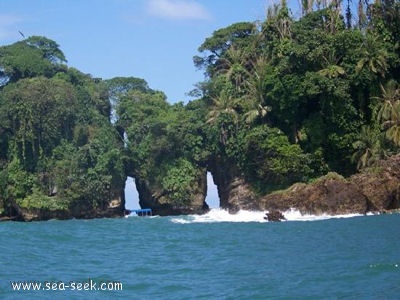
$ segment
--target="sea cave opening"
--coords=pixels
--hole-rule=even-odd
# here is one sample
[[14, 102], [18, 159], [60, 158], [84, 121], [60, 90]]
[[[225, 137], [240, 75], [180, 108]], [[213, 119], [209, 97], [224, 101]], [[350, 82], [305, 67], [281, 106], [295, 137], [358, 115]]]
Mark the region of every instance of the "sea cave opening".
[[214, 182], [213, 179], [211, 172], [207, 172], [207, 191], [206, 198], [205, 200], [209, 207], [210, 208], [219, 208], [220, 206], [220, 201], [219, 199], [217, 187]]
[[135, 180], [133, 177], [127, 177], [127, 179], [125, 183], [125, 209], [132, 210], [140, 209], [141, 208], [139, 204], [139, 195], [136, 187]]
[[[125, 184], [125, 209], [132, 210], [141, 209], [139, 202], [139, 195], [136, 186], [134, 177], [127, 177]], [[211, 173], [207, 171], [207, 192], [205, 200], [209, 207], [210, 208], [220, 208], [220, 202], [218, 194], [217, 186], [215, 184]]]

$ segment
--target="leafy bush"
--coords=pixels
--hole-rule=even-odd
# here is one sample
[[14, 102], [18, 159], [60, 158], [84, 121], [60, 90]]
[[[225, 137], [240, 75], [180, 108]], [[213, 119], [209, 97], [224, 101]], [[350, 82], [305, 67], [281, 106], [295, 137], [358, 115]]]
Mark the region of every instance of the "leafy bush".
[[168, 193], [169, 197], [175, 205], [182, 205], [190, 203], [191, 196], [193, 193], [193, 187], [197, 185], [195, 185], [197, 172], [195, 167], [187, 159], [181, 158], [176, 161], [167, 171], [166, 176], [162, 180], [162, 186]]
[[295, 182], [302, 181], [306, 181], [312, 176], [313, 172], [310, 166], [312, 162], [311, 155], [304, 153], [298, 144], [291, 144], [285, 134], [277, 128], [270, 128], [266, 125], [262, 125], [251, 129], [242, 136], [243, 144], [240, 166], [249, 180], [256, 188], [260, 192], [264, 193], [279, 188], [283, 188]]
[[69, 201], [56, 197], [52, 197], [45, 195], [37, 189], [34, 189], [33, 192], [23, 199], [18, 199], [17, 203], [20, 207], [28, 209], [46, 209], [51, 211], [60, 210], [67, 210], [69, 207]]

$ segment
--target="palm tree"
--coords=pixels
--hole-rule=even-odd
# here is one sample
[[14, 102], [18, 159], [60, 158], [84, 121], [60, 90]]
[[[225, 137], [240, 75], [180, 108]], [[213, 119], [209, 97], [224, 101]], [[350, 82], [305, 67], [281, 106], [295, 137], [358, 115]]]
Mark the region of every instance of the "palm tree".
[[386, 137], [393, 142], [395, 145], [400, 146], [400, 89], [398, 83], [394, 80], [390, 80], [385, 86], [381, 85], [382, 96], [377, 98], [380, 102], [379, 109], [377, 117], [378, 121], [386, 132]]
[[359, 71], [365, 67], [366, 67], [371, 71], [376, 74], [380, 74], [383, 77], [385, 77], [385, 72], [386, 72], [388, 68], [387, 61], [387, 56], [388, 56], [387, 52], [383, 49], [378, 50], [375, 54], [371, 51], [366, 49], [364, 52], [364, 57], [357, 63], [356, 70]]
[[[307, 14], [312, 12], [313, 11], [314, 1], [315, 0], [301, 0], [301, 3], [300, 3], [302, 10], [302, 14], [303, 16]], [[319, 7], [319, 3], [317, 3], [318, 5]]]
[[224, 117], [228, 119], [233, 121], [234, 125], [238, 126], [238, 114], [235, 108], [238, 104], [238, 99], [232, 97], [231, 93], [227, 89], [222, 89], [217, 97], [213, 97], [212, 100], [213, 104], [212, 108], [208, 114], [208, 118], [206, 122], [208, 124], [218, 124], [219, 122], [220, 128], [220, 141], [224, 146], [226, 143], [229, 135], [229, 131], [226, 127], [226, 121]]
[[[291, 38], [291, 28], [292, 20], [289, 15], [289, 9], [286, 0], [281, 0], [279, 4], [275, 4], [271, 6], [267, 9], [266, 23], [270, 23], [278, 32], [281, 39], [286, 38]], [[260, 32], [261, 38], [266, 32]], [[313, 2], [313, 0], [304, 0], [305, 2], [309, 1]]]
[[337, 29], [341, 26], [342, 22], [343, 22], [341, 18], [342, 6], [342, 0], [333, 0], [330, 2], [330, 6], [328, 11], [329, 15], [329, 17], [326, 28], [330, 30], [328, 31], [333, 34], [336, 33]]
[[331, 3], [332, 7], [340, 14], [342, 10], [342, 0], [332, 0]]
[[[396, 122], [398, 123], [393, 124], [387, 129], [386, 134], [387, 139], [391, 140], [396, 146], [400, 146], [400, 122]], [[397, 113], [400, 114], [400, 105], [397, 105]]]
[[366, 0], [359, 0], [358, 3], [357, 11], [358, 15], [358, 25], [360, 30], [364, 29], [366, 26], [367, 22], [367, 18], [365, 10], [364, 3], [364, 1], [366, 5], [368, 1]]
[[370, 71], [375, 74], [381, 75], [383, 79], [388, 68], [388, 62], [387, 64], [388, 55], [387, 51], [382, 47], [377, 47], [376, 44], [379, 43], [375, 40], [368, 41], [368, 39], [363, 46], [363, 56], [358, 62], [356, 66], [356, 71], [359, 72], [365, 68], [366, 68]]
[[260, 119], [264, 118], [267, 114], [267, 113], [271, 111], [271, 107], [267, 106], [262, 106], [261, 104], [257, 104], [256, 107], [255, 107], [244, 114], [245, 120], [246, 123], [249, 124], [253, 123], [256, 119]]
[[208, 118], [206, 122], [207, 123], [215, 123], [219, 116], [223, 115], [224, 114], [233, 116], [233, 120], [237, 120], [237, 113], [234, 107], [238, 104], [238, 100], [232, 97], [230, 93], [224, 89], [222, 90], [221, 90], [218, 96], [212, 98], [213, 105], [211, 110], [208, 114]]
[[256, 61], [252, 63], [251, 75], [246, 82], [247, 92], [245, 96], [246, 103], [248, 104], [248, 111], [244, 114], [245, 120], [247, 124], [253, 123], [256, 119], [261, 119], [265, 117], [267, 113], [271, 111], [271, 107], [266, 104], [266, 85], [265, 78], [267, 74], [268, 70], [268, 60], [264, 56], [260, 56]]
[[225, 76], [226, 80], [234, 85], [236, 92], [239, 93], [242, 91], [243, 85], [246, 79], [250, 75], [247, 69], [250, 61], [250, 56], [245, 50], [238, 48], [232, 45], [226, 52], [223, 57], [221, 57], [217, 63], [216, 74]]
[[331, 79], [345, 74], [345, 69], [340, 66], [332, 64], [333, 65], [329, 65], [325, 68], [318, 71], [319, 76], [320, 75]]
[[382, 96], [380, 97], [376, 97], [374, 98], [380, 101], [380, 108], [378, 114], [378, 122], [382, 123], [388, 120], [396, 118], [396, 112], [395, 105], [396, 107], [396, 102], [400, 101], [400, 90], [396, 81], [391, 79], [386, 85], [386, 89], [382, 84], [380, 85]]
[[357, 168], [358, 170], [362, 169], [366, 167], [374, 166], [378, 161], [386, 155], [386, 154], [382, 147], [381, 136], [378, 130], [375, 129], [368, 126], [363, 126], [359, 135], [359, 140], [353, 143], [353, 147], [356, 151], [351, 158], [353, 162], [357, 162]]

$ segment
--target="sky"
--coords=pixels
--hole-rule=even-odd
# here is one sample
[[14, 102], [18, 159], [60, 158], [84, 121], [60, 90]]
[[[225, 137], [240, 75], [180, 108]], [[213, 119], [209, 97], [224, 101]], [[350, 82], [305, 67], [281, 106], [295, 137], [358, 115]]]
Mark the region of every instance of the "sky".
[[23, 39], [19, 31], [26, 37], [34, 35], [44, 36], [58, 42], [68, 61], [68, 65], [93, 76], [107, 79], [119, 76], [127, 77], [132, 76], [145, 79], [151, 88], [163, 91], [171, 103], [182, 101], [187, 102], [191, 98], [186, 94], [191, 91], [196, 83], [204, 80], [203, 71], [194, 67], [192, 57], [198, 54], [197, 49], [207, 37], [211, 36], [214, 31], [237, 22], [263, 20], [267, 8], [274, 0], [50, 0], [0, 0], [0, 46], [10, 44]]
[[[187, 94], [193, 89], [195, 84], [204, 80], [203, 71], [194, 67], [192, 57], [198, 54], [197, 50], [206, 38], [211, 36], [214, 31], [237, 22], [264, 20], [267, 7], [273, 4], [273, 0], [0, 0], [0, 46], [11, 44], [23, 39], [21, 32], [25, 37], [34, 36], [44, 36], [57, 42], [68, 60], [68, 66], [76, 68], [81, 71], [103, 79], [108, 79], [119, 76], [126, 77], [132, 76], [145, 79], [151, 88], [163, 91], [171, 104], [180, 101], [187, 102], [191, 99]], [[126, 187], [127, 208], [138, 208], [138, 198], [133, 180], [128, 180]], [[216, 188], [210, 176], [208, 176], [209, 187], [207, 201], [210, 206], [215, 207], [219, 205]]]

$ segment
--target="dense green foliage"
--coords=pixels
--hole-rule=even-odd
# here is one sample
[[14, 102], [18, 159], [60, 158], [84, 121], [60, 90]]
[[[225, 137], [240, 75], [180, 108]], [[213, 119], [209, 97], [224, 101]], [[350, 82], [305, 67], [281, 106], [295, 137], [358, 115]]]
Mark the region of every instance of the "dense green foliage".
[[204, 114], [201, 108], [195, 102], [183, 107], [182, 103], [171, 105], [166, 102], [166, 97], [162, 92], [150, 90], [144, 92], [136, 87], [120, 95], [117, 107], [117, 119], [116, 126], [123, 129], [126, 134], [126, 155], [129, 166], [128, 174], [134, 177], [145, 178], [152, 188], [164, 190], [171, 202], [178, 205], [189, 201], [196, 183], [200, 168], [205, 167], [206, 153], [205, 148], [204, 135], [201, 129], [203, 125]]
[[105, 200], [110, 199], [110, 190], [123, 187], [125, 176], [120, 149], [122, 144], [117, 132], [109, 122], [110, 110], [107, 88], [103, 83], [64, 65], [65, 59], [56, 42], [40, 37], [32, 37], [20, 42], [0, 48], [0, 63], [2, 67], [2, 84], [0, 92], [0, 135], [1, 145], [0, 154], [1, 176], [0, 199], [4, 208], [10, 210], [15, 204], [27, 208], [39, 208], [51, 210], [65, 210], [77, 207], [90, 209], [103, 206]]
[[309, 0], [303, 3], [303, 16], [297, 20], [292, 17], [285, 1], [281, 3], [270, 8], [267, 13], [267, 19], [261, 23], [238, 23], [217, 31], [198, 48], [201, 55], [194, 58], [195, 65], [205, 70], [207, 80], [198, 86], [208, 109], [208, 136], [213, 147], [213, 152], [238, 164], [240, 170], [258, 190], [265, 191], [284, 186], [296, 181], [310, 179], [328, 171], [334, 171], [347, 175], [355, 172], [357, 168], [373, 165], [379, 159], [398, 151], [400, 145], [399, 114], [399, 87], [398, 83], [400, 62], [399, 28], [400, 14], [400, 1], [381, 1], [369, 4], [359, 1], [358, 24], [352, 24], [351, 10], [345, 10], [348, 15], [342, 16], [341, 2], [315, 3]]
[[266, 19], [261, 22], [241, 22], [217, 30], [199, 46], [199, 55], [194, 57], [195, 66], [204, 70], [205, 79], [192, 94], [199, 98], [185, 105], [181, 103], [170, 104], [163, 93], [151, 89], [143, 79], [118, 77], [108, 80], [95, 79], [65, 65], [66, 58], [55, 42], [43, 37], [34, 37], [0, 48], [0, 214], [14, 206], [44, 208], [51, 210], [70, 209], [77, 205], [90, 208], [103, 208], [112, 191], [122, 189], [125, 176], [140, 178], [155, 190], [160, 191], [175, 205], [187, 204], [198, 186], [199, 178], [207, 170], [226, 169], [245, 179], [260, 194], [290, 185], [294, 182], [311, 180], [329, 171], [335, 171], [347, 176], [359, 169], [373, 165], [380, 159], [398, 152], [400, 145], [400, 1], [384, 0], [372, 3], [359, 0], [357, 13], [342, 7], [342, 1], [302, 1], [302, 17], [298, 19], [292, 17], [285, 1], [268, 9]]

